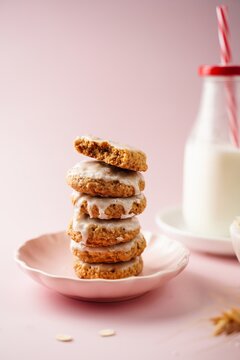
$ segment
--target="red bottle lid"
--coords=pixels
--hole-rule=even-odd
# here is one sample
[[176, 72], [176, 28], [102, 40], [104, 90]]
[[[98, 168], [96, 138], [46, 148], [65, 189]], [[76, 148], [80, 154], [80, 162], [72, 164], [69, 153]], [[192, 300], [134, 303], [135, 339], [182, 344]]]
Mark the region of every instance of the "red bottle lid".
[[238, 65], [201, 65], [198, 70], [198, 74], [201, 76], [240, 76], [240, 66]]

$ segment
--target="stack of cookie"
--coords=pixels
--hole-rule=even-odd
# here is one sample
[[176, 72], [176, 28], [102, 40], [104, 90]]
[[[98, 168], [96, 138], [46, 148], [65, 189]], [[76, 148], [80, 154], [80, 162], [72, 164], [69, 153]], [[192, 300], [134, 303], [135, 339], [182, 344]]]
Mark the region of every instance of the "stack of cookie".
[[68, 229], [68, 234], [71, 238], [71, 251], [75, 257], [74, 268], [76, 275], [81, 278], [94, 278], [117, 279], [137, 275], [142, 271], [143, 265], [141, 254], [146, 246], [146, 242], [140, 231], [140, 225], [136, 215], [142, 213], [146, 206], [146, 198], [142, 192], [145, 186], [144, 179], [140, 171], [147, 171], [146, 155], [141, 151], [97, 138], [87, 136], [83, 136], [76, 139], [74, 145], [76, 150], [80, 153], [95, 159], [78, 163], [68, 171], [67, 182], [73, 189], [72, 200], [74, 207], [73, 218]]

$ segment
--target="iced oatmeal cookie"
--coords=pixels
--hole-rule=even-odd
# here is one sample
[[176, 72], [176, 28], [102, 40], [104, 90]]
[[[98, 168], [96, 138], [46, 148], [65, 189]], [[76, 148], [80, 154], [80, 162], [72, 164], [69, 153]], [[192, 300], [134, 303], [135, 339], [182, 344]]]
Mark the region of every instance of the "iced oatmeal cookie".
[[72, 253], [81, 260], [87, 263], [108, 263], [123, 262], [128, 261], [137, 256], [140, 256], [144, 250], [146, 246], [146, 241], [142, 234], [139, 234], [133, 239], [128, 242], [120, 244], [110, 246], [100, 247], [90, 247], [85, 245], [81, 242], [78, 243], [72, 240], [70, 246]]
[[74, 143], [74, 146], [77, 151], [82, 154], [104, 162], [111, 165], [118, 167], [135, 171], [146, 171], [147, 169], [146, 156], [144, 152], [140, 150], [134, 148], [127, 145], [123, 145], [110, 141], [101, 139], [97, 137], [89, 136], [80, 136], [82, 137], [77, 137]]
[[72, 201], [76, 210], [77, 208], [80, 214], [88, 214], [91, 218], [108, 219], [122, 219], [132, 217], [141, 214], [144, 210], [146, 206], [146, 199], [143, 193], [131, 197], [125, 198], [114, 198], [94, 197], [78, 192], [74, 191], [72, 194]]
[[85, 245], [94, 246], [108, 246], [126, 242], [131, 240], [139, 234], [140, 230], [140, 225], [137, 217], [127, 219], [115, 220], [106, 220], [92, 219], [85, 215], [79, 215], [74, 213], [73, 219], [70, 223], [68, 229], [68, 234], [71, 238], [77, 242], [82, 241]]
[[129, 170], [120, 169], [99, 161], [89, 160], [91, 161], [83, 161], [77, 164], [67, 172], [67, 183], [75, 190], [92, 196], [113, 197], [129, 197], [140, 194], [140, 192], [144, 190], [145, 182], [141, 173]]
[[133, 259], [127, 262], [113, 263], [109, 264], [103, 263], [92, 264], [86, 263], [78, 259], [75, 260], [74, 265], [74, 269], [75, 273], [79, 278], [88, 279], [96, 279], [100, 278], [105, 279], [119, 279], [128, 277], [132, 276], [136, 276], [140, 274], [143, 268], [143, 262], [141, 256]]

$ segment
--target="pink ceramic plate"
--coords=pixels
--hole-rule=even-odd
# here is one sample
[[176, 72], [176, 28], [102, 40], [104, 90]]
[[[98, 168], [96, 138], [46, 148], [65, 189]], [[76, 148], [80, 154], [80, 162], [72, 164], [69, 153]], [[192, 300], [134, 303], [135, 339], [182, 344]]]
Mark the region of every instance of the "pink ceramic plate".
[[37, 282], [66, 296], [92, 301], [118, 301], [136, 297], [161, 286], [181, 272], [187, 266], [189, 255], [189, 251], [180, 243], [163, 236], [152, 235], [151, 233], [144, 233], [148, 244], [147, 248], [143, 254], [144, 266], [143, 273], [139, 276], [116, 280], [92, 279], [88, 280], [84, 279], [78, 279], [75, 275], [72, 268], [72, 256], [69, 249], [69, 239], [64, 232], [60, 232], [41, 236], [27, 241], [18, 250], [15, 259], [23, 270]]

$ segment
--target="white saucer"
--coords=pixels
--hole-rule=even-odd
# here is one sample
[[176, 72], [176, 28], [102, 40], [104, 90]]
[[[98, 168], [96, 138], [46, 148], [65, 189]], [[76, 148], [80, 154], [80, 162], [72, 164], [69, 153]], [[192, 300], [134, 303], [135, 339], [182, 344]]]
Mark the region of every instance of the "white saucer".
[[222, 255], [235, 255], [230, 237], [205, 237], [191, 232], [187, 229], [183, 219], [181, 208], [179, 205], [178, 207], [174, 207], [165, 209], [158, 213], [156, 217], [156, 221], [162, 232], [166, 235], [170, 236], [175, 239], [180, 241], [189, 248], [193, 250], [215, 254]]
[[77, 278], [72, 269], [73, 258], [69, 248], [69, 239], [64, 232], [42, 235], [37, 238], [26, 241], [18, 250], [15, 259], [21, 268], [26, 273], [39, 283], [63, 295], [83, 300], [96, 301], [118, 301], [136, 297], [161, 286], [180, 273], [187, 266], [189, 255], [189, 251], [179, 242], [168, 238], [164, 236], [154, 235], [148, 232], [144, 233], [148, 245], [143, 254], [144, 268], [143, 272], [140, 276], [127, 278], [116, 280], [92, 279], [81, 279]]

